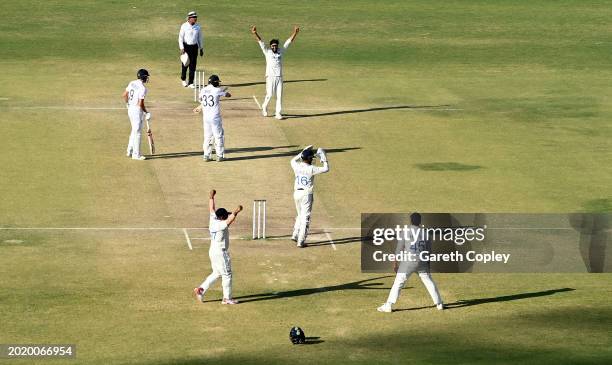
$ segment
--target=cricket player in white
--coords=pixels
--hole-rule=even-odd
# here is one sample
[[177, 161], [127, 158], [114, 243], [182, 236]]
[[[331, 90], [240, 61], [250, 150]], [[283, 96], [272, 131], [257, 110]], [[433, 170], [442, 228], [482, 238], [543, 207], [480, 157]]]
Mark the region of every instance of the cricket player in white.
[[211, 75], [209, 79], [209, 84], [201, 90], [199, 95], [200, 105], [194, 109], [194, 113], [203, 112], [203, 123], [204, 133], [203, 152], [204, 150], [203, 159], [206, 161], [211, 161], [212, 149], [213, 141], [214, 143], [218, 163], [224, 160], [224, 133], [221, 116], [220, 101], [220, 97], [231, 97], [231, 94], [224, 88], [219, 87], [221, 81], [217, 75]]
[[[148, 81], [150, 75], [146, 69], [140, 69], [137, 73], [137, 80], [131, 81], [126, 88], [122, 96], [127, 105], [129, 118], [131, 125], [131, 132], [127, 148], [127, 156], [135, 160], [146, 160], [145, 156], [140, 156], [140, 145], [143, 122], [143, 116], [148, 122], [151, 118], [151, 114], [146, 109], [144, 101], [147, 93], [147, 89], [144, 84]], [[150, 133], [150, 129], [146, 132]]]
[[403, 261], [398, 265], [397, 261], [394, 262], [394, 269], [396, 276], [387, 300], [383, 305], [376, 309], [380, 312], [392, 313], [392, 307], [396, 302], [399, 296], [401, 290], [411, 274], [417, 271], [421, 280], [425, 286], [438, 310], [444, 310], [444, 305], [436, 285], [432, 279], [429, 270], [429, 262], [425, 262], [418, 260], [418, 256], [421, 251], [431, 251], [431, 243], [425, 240], [412, 238], [412, 233], [421, 225], [421, 216], [418, 212], [410, 215], [411, 220], [410, 233], [408, 241], [402, 240], [398, 240], [396, 250], [396, 254], [403, 252], [414, 254], [417, 259], [416, 261]]
[[220, 276], [222, 280], [223, 296], [222, 304], [236, 304], [239, 302], [232, 299], [232, 278], [231, 259], [229, 253], [229, 231], [228, 227], [234, 222], [238, 214], [243, 208], [241, 205], [230, 214], [225, 208], [215, 208], [215, 200], [216, 190], [211, 190], [209, 197], [209, 211], [210, 215], [209, 228], [211, 239], [211, 243], [209, 251], [209, 257], [211, 262], [212, 272], [202, 283], [199, 287], [194, 288], [193, 293], [199, 301], [202, 301], [205, 293]]
[[295, 176], [294, 189], [294, 199], [297, 212], [292, 238], [296, 242], [298, 247], [306, 247], [305, 241], [308, 233], [313, 203], [314, 175], [325, 173], [329, 171], [329, 165], [325, 151], [321, 147], [316, 152], [324, 166], [316, 166], [312, 165], [315, 154], [310, 145], [291, 160], [291, 167], [293, 168]]
[[266, 60], [266, 95], [262, 107], [262, 114], [264, 117], [268, 116], [267, 111], [267, 107], [273, 95], [276, 94], [276, 106], [275, 119], [283, 119], [282, 114], [282, 94], [283, 90], [282, 67], [282, 59], [288, 47], [295, 39], [300, 29], [295, 25], [292, 35], [286, 41], [281, 49], [279, 46], [279, 39], [272, 39], [270, 42], [270, 48], [267, 48], [261, 38], [258, 34], [255, 26], [252, 26], [251, 31], [261, 48]]

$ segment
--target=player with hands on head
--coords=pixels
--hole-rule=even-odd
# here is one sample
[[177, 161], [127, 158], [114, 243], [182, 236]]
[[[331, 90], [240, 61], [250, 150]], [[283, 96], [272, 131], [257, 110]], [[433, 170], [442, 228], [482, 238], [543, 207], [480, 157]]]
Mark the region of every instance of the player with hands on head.
[[267, 107], [273, 95], [276, 94], [276, 105], [275, 118], [280, 120], [283, 119], [282, 114], [282, 95], [283, 89], [282, 60], [283, 56], [289, 46], [295, 39], [300, 30], [299, 26], [294, 26], [293, 32], [285, 42], [282, 47], [279, 47], [279, 39], [272, 39], [269, 43], [268, 49], [258, 34], [256, 26], [251, 26], [251, 32], [258, 43], [266, 59], [266, 95], [262, 107], [262, 115], [267, 118]]
[[206, 291], [220, 276], [222, 280], [223, 296], [222, 304], [238, 304], [238, 301], [232, 299], [232, 276], [231, 259], [229, 253], [229, 227], [235, 220], [237, 216], [243, 209], [241, 204], [231, 213], [223, 208], [216, 208], [215, 200], [216, 190], [212, 189], [209, 194], [209, 212], [210, 216], [209, 223], [209, 229], [211, 237], [211, 243], [209, 251], [209, 256], [212, 269], [212, 273], [197, 287], [193, 289], [194, 294], [199, 301], [202, 301]]
[[[294, 187], [294, 195], [293, 195], [297, 213], [292, 238], [300, 248], [306, 247], [306, 240], [308, 232], [313, 204], [314, 176], [320, 174], [329, 172], [329, 166], [326, 153], [322, 148], [318, 148], [315, 154], [312, 144], [305, 148], [291, 160], [291, 167], [293, 168], [295, 176]], [[313, 165], [314, 156], [318, 156], [323, 166], [317, 166]]]
[[224, 132], [221, 114], [220, 101], [222, 97], [232, 97], [226, 88], [220, 88], [221, 81], [217, 75], [211, 75], [209, 78], [209, 84], [200, 91], [199, 97], [200, 105], [192, 111], [196, 113], [203, 112], [203, 127], [204, 131], [203, 152], [203, 157], [204, 161], [211, 161], [212, 149], [213, 141], [215, 146], [215, 150], [218, 162], [223, 161], [225, 157], [224, 152]]
[[[147, 92], [145, 85], [149, 80], [150, 74], [146, 69], [140, 69], [137, 73], [137, 79], [130, 82], [123, 93], [122, 96], [126, 104], [131, 125], [131, 130], [126, 155], [134, 160], [146, 160], [145, 156], [141, 156], [140, 151], [140, 145], [143, 122], [143, 118], [145, 118], [148, 126], [151, 119], [151, 113], [148, 112], [144, 102]], [[150, 133], [150, 127], [146, 133]]]

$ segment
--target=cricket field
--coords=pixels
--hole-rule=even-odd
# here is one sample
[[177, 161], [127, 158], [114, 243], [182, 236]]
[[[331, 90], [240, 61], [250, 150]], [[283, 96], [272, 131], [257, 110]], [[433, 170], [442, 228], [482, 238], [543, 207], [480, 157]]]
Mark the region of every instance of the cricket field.
[[[139, 365], [202, 364], [611, 364], [612, 274], [432, 274], [449, 309], [437, 312], [416, 275], [410, 279], [393, 314], [379, 313], [376, 308], [385, 301], [394, 276], [360, 273], [360, 214], [368, 212], [612, 212], [612, 52], [612, 2], [606, 1], [258, 1], [58, 1], [4, 0], [0, 10], [0, 344], [76, 344], [76, 359], [0, 359], [0, 364], [135, 364]], [[202, 116], [194, 114], [193, 90], [180, 86], [177, 34], [189, 10], [198, 11], [205, 38], [205, 56], [198, 62], [207, 75], [218, 74], [234, 96], [222, 102], [228, 160], [221, 163], [202, 161]], [[222, 306], [219, 283], [198, 304], [191, 292], [209, 272], [207, 191], [215, 188], [219, 205], [230, 209], [241, 203], [246, 209], [231, 228], [235, 297], [242, 302], [236, 306]], [[289, 238], [295, 215], [290, 159], [308, 144], [327, 148], [331, 171], [317, 178], [309, 248], [299, 250]], [[157, 153], [141, 163], [124, 157], [130, 126], [121, 94], [140, 67], [151, 73], [146, 102], [152, 114]], [[295, 23], [302, 29], [284, 58], [284, 121], [262, 117], [258, 105], [265, 94], [264, 57], [248, 29], [254, 24], [264, 39], [288, 37]], [[252, 200], [268, 199], [268, 240], [250, 240]], [[312, 340], [305, 346], [292, 346], [287, 333], [298, 324]]]

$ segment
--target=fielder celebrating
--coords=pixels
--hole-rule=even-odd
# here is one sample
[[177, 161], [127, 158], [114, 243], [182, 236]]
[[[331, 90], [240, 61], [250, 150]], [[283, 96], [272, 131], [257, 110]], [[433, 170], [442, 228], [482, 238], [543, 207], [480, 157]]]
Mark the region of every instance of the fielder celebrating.
[[238, 304], [238, 301], [232, 299], [232, 278], [231, 259], [229, 253], [229, 231], [228, 227], [234, 222], [238, 214], [244, 208], [240, 205], [231, 214], [224, 208], [215, 208], [215, 200], [216, 190], [211, 190], [209, 197], [209, 211], [210, 215], [209, 228], [211, 239], [211, 243], [209, 251], [209, 257], [211, 262], [212, 272], [199, 287], [194, 288], [193, 293], [199, 301], [202, 301], [205, 293], [214, 282], [220, 277], [222, 278], [223, 297], [222, 304]]
[[[311, 145], [306, 147], [303, 151], [291, 160], [291, 167], [293, 168], [295, 176], [294, 189], [294, 199], [297, 212], [292, 238], [300, 248], [307, 247], [305, 242], [308, 232], [313, 202], [314, 176], [320, 174], [325, 173], [329, 171], [329, 166], [326, 154], [324, 150], [320, 147], [315, 154]], [[317, 154], [324, 166], [313, 166], [313, 160]], [[303, 161], [299, 162], [300, 158]]]
[[[143, 115], [149, 125], [151, 115], [146, 109], [144, 101], [147, 93], [147, 89], [144, 84], [148, 82], [150, 75], [146, 69], [140, 69], [137, 73], [137, 80], [131, 81], [126, 88], [122, 96], [127, 105], [128, 113], [131, 125], [131, 133], [129, 139], [127, 150], [127, 156], [135, 160], [146, 160], [145, 156], [140, 156], [140, 148], [141, 134], [143, 122]], [[151, 132], [149, 128], [147, 133]]]
[[211, 161], [212, 149], [213, 140], [217, 157], [217, 161], [220, 162], [224, 160], [224, 132], [222, 122], [220, 106], [220, 97], [231, 97], [231, 94], [224, 88], [219, 87], [221, 81], [217, 75], [211, 75], [208, 80], [209, 84], [201, 90], [199, 95], [200, 105], [193, 111], [197, 113], [203, 110], [203, 123], [204, 133], [203, 152], [204, 150], [203, 159], [206, 161]]
[[[194, 82], [194, 76], [197, 64], [198, 50], [200, 57], [203, 57], [204, 51], [204, 42], [200, 26], [197, 22], [198, 14], [194, 11], [192, 11], [187, 14], [187, 21], [181, 25], [178, 38], [179, 49], [181, 54], [187, 53], [189, 60], [189, 65], [181, 64], [181, 75], [182, 85], [185, 87], [195, 88]], [[187, 82], [187, 69], [189, 69], [189, 77]]]
[[266, 59], [266, 95], [262, 107], [262, 114], [264, 117], [268, 116], [267, 111], [267, 107], [274, 93], [276, 93], [276, 109], [275, 118], [280, 120], [283, 119], [282, 114], [282, 93], [283, 89], [282, 70], [282, 58], [288, 47], [295, 39], [300, 29], [295, 25], [292, 35], [286, 41], [281, 49], [279, 46], [279, 39], [273, 39], [269, 42], [271, 48], [267, 48], [261, 38], [258, 34], [255, 26], [252, 26], [251, 31], [258, 43]]
[[416, 232], [421, 223], [421, 215], [418, 213], [413, 213], [410, 217], [411, 221], [410, 234], [408, 241], [402, 240], [398, 240], [396, 251], [396, 255], [405, 252], [414, 254], [417, 259], [416, 261], [403, 261], [398, 265], [396, 260], [394, 263], [394, 270], [396, 273], [396, 277], [387, 300], [385, 304], [376, 309], [380, 312], [392, 313], [392, 307], [396, 302], [399, 296], [401, 290], [411, 274], [417, 271], [421, 280], [427, 289], [432, 299], [438, 310], [444, 310], [444, 305], [436, 285], [432, 279], [429, 270], [429, 262], [418, 261], [419, 253], [423, 251], [431, 251], [431, 242], [412, 238], [412, 232]]

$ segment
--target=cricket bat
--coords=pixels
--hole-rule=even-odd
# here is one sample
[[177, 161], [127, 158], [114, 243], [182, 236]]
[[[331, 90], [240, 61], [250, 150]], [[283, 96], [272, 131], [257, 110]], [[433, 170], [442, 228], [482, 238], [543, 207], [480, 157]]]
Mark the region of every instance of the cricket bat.
[[155, 146], [153, 136], [153, 134], [150, 128], [149, 122], [147, 119], [147, 129], [149, 132], [147, 133], [149, 146], [151, 155], [155, 154]]

